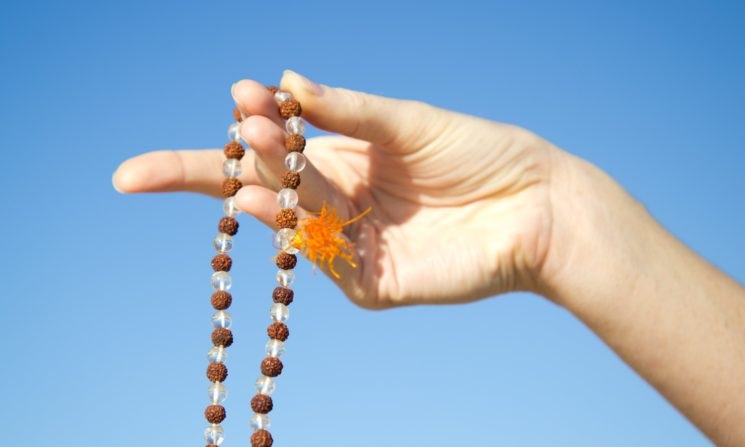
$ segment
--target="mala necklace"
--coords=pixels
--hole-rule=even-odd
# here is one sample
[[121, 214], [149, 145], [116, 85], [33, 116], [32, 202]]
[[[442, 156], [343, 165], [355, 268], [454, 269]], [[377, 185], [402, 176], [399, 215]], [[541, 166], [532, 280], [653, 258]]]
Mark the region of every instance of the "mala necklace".
[[[280, 179], [282, 188], [277, 195], [277, 203], [280, 209], [275, 219], [276, 230], [274, 245], [279, 250], [273, 259], [278, 269], [276, 276], [278, 285], [272, 292], [273, 304], [270, 309], [271, 323], [267, 329], [269, 340], [265, 346], [266, 356], [260, 364], [260, 375], [256, 381], [256, 394], [251, 400], [251, 407], [254, 413], [249, 422], [253, 430], [251, 447], [271, 447], [273, 443], [268, 413], [273, 409], [272, 394], [275, 388], [275, 379], [284, 369], [280, 358], [285, 352], [284, 343], [289, 336], [289, 329], [285, 323], [289, 316], [289, 305], [293, 302], [294, 292], [291, 288], [295, 278], [296, 254], [301, 251], [315, 265], [324, 264], [335, 278], [341, 278], [332, 265], [337, 256], [356, 268], [353, 258], [353, 244], [341, 235], [343, 228], [363, 217], [371, 208], [346, 221], [341, 220], [334, 209], [324, 203], [320, 212], [299, 222], [295, 209], [298, 203], [297, 189], [300, 184], [300, 173], [306, 166], [304, 152], [306, 141], [304, 137], [305, 123], [301, 117], [302, 107], [289, 92], [281, 91], [274, 87], [267, 87], [277, 102], [280, 116], [284, 119], [287, 136], [285, 140], [286, 155], [284, 163], [287, 170]], [[211, 383], [208, 390], [210, 404], [205, 409], [205, 416], [210, 425], [205, 429], [204, 436], [208, 447], [218, 447], [224, 440], [223, 428], [219, 425], [227, 415], [222, 404], [228, 394], [224, 384], [228, 373], [226, 365], [227, 348], [233, 344], [232, 317], [227, 311], [232, 302], [230, 273], [233, 259], [227, 254], [233, 247], [233, 237], [240, 228], [235, 216], [240, 212], [235, 203], [235, 195], [243, 185], [238, 178], [242, 174], [241, 160], [246, 152], [241, 143], [240, 132], [241, 112], [236, 108], [233, 112], [236, 122], [230, 125], [228, 131], [229, 142], [223, 147], [226, 158], [223, 164], [224, 181], [222, 186], [224, 215], [219, 222], [217, 235], [214, 240], [214, 247], [218, 254], [210, 261], [214, 272], [210, 281], [214, 290], [210, 301], [216, 311], [212, 317], [213, 330], [212, 337], [213, 346], [208, 353], [207, 377]]]
[[[289, 335], [289, 330], [285, 323], [289, 316], [288, 306], [293, 302], [294, 293], [291, 287], [295, 278], [296, 255], [304, 245], [295, 228], [299, 224], [295, 210], [298, 202], [297, 188], [300, 183], [300, 173], [307, 163], [302, 153], [306, 142], [303, 135], [305, 128], [300, 104], [289, 92], [281, 91], [274, 87], [268, 87], [277, 101], [280, 115], [284, 119], [287, 132], [285, 146], [288, 152], [284, 161], [287, 171], [281, 178], [282, 189], [278, 192], [277, 203], [281, 209], [275, 219], [277, 230], [275, 244], [279, 251], [274, 258], [278, 270], [276, 277], [278, 284], [272, 295], [274, 303], [269, 310], [272, 322], [267, 329], [269, 340], [265, 347], [267, 355], [260, 364], [260, 375], [256, 382], [256, 394], [251, 400], [251, 407], [254, 412], [249, 423], [254, 431], [251, 437], [251, 447], [271, 447], [273, 443], [268, 413], [273, 409], [272, 394], [275, 388], [275, 378], [281, 374], [284, 365], [280, 359], [285, 351], [284, 343]], [[211, 384], [208, 389], [210, 405], [206, 407], [204, 414], [210, 425], [203, 432], [208, 447], [217, 447], [224, 441], [223, 428], [219, 425], [226, 417], [225, 408], [221, 405], [228, 394], [224, 383], [228, 373], [226, 365], [227, 348], [233, 344], [232, 317], [227, 311], [232, 301], [231, 289], [232, 279], [229, 273], [232, 266], [232, 259], [227, 253], [233, 249], [233, 236], [237, 233], [239, 226], [235, 216], [240, 212], [235, 203], [235, 195], [243, 185], [238, 178], [242, 174], [241, 160], [245, 153], [240, 136], [241, 112], [236, 108], [233, 112], [236, 122], [230, 125], [228, 131], [229, 140], [224, 149], [226, 159], [223, 164], [224, 181], [222, 186], [224, 215], [219, 222], [217, 235], [214, 240], [214, 248], [218, 253], [211, 261], [213, 272], [211, 282], [214, 292], [210, 301], [216, 311], [212, 317], [213, 330], [211, 338], [214, 346], [208, 352], [209, 363], [206, 374]], [[341, 246], [346, 259], [351, 263], [351, 245]], [[322, 255], [317, 260], [331, 262], [334, 258], [328, 259]]]

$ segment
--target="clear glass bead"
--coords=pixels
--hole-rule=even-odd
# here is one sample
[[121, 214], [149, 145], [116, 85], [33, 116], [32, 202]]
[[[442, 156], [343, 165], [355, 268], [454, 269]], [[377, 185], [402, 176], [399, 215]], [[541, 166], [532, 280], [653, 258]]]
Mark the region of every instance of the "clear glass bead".
[[204, 433], [204, 437], [207, 443], [211, 445], [220, 445], [224, 440], [224, 433], [223, 429], [220, 425], [216, 424], [212, 424], [205, 429]]
[[275, 390], [275, 384], [274, 380], [270, 377], [264, 376], [262, 375], [257, 379], [256, 384], [256, 389], [258, 393], [266, 395], [271, 395]]
[[266, 414], [254, 413], [250, 420], [250, 426], [254, 431], [262, 429], [268, 430], [271, 424], [270, 423], [269, 416]]
[[227, 311], [223, 310], [218, 310], [213, 314], [212, 319], [212, 323], [215, 328], [224, 328], [229, 329], [232, 324], [232, 317]]
[[283, 270], [279, 269], [277, 273], [276, 277], [278, 284], [284, 287], [291, 287], [294, 282], [295, 278], [295, 274], [293, 270]]
[[224, 384], [220, 382], [214, 382], [209, 386], [208, 391], [208, 397], [210, 402], [214, 404], [219, 404], [225, 401], [227, 394], [227, 390]]
[[287, 228], [283, 228], [278, 231], [275, 236], [275, 242], [276, 248], [280, 249], [289, 254], [295, 254], [299, 251], [292, 243], [297, 233], [294, 229]]
[[285, 347], [283, 342], [279, 340], [275, 339], [270, 339], [267, 343], [265, 347], [267, 355], [274, 357], [279, 357], [285, 354]]
[[224, 363], [227, 359], [227, 349], [224, 348], [224, 346], [213, 346], [208, 352], [207, 358], [210, 363]]
[[298, 195], [296, 190], [289, 188], [284, 188], [279, 191], [277, 195], [277, 204], [282, 208], [295, 208], [298, 203]]
[[213, 289], [221, 291], [228, 291], [232, 286], [232, 278], [228, 272], [224, 271], [217, 271], [212, 274], [211, 280], [211, 284]]
[[233, 158], [228, 158], [223, 163], [223, 172], [226, 177], [239, 177], [242, 173], [242, 168], [241, 161]]
[[274, 95], [275, 99], [278, 103], [282, 103], [286, 100], [294, 98], [290, 92], [278, 90]]
[[303, 135], [305, 130], [305, 123], [302, 118], [297, 116], [293, 116], [288, 119], [286, 123], [286, 129], [288, 133], [292, 134], [296, 134]]
[[289, 308], [285, 305], [281, 303], [274, 303], [270, 310], [270, 315], [273, 320], [279, 322], [285, 322], [289, 317]]
[[240, 143], [240, 123], [236, 122], [234, 122], [229, 126], [228, 131], [228, 137], [231, 141]]
[[306, 159], [304, 155], [298, 152], [291, 152], [286, 155], [284, 162], [285, 166], [288, 170], [293, 171], [300, 172], [305, 168], [306, 164]]
[[225, 199], [223, 205], [223, 210], [226, 216], [233, 217], [241, 213], [240, 209], [237, 206], [235, 202], [235, 196], [230, 197]]
[[213, 242], [214, 247], [217, 252], [222, 253], [226, 253], [231, 251], [233, 247], [233, 241], [231, 236], [225, 233], [218, 233]]

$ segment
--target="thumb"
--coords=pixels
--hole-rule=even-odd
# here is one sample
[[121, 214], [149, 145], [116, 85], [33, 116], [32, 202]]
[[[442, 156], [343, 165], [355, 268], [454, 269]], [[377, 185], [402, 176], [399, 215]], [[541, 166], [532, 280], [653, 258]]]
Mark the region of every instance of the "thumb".
[[394, 149], [402, 150], [411, 145], [421, 146], [428, 139], [428, 133], [441, 119], [444, 111], [419, 101], [394, 99], [341, 88], [336, 88], [318, 84], [301, 75], [290, 70], [285, 70], [279, 88], [290, 92], [302, 104], [304, 117], [315, 126], [321, 129], [376, 143]]

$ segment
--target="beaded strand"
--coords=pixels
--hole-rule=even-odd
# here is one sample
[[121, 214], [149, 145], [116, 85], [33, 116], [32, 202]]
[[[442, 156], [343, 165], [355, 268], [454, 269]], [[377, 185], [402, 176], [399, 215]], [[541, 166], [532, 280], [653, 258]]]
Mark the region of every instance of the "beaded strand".
[[287, 169], [281, 180], [282, 188], [277, 195], [277, 203], [280, 209], [275, 218], [276, 229], [275, 244], [279, 251], [274, 258], [277, 268], [276, 279], [278, 283], [272, 294], [274, 303], [269, 311], [272, 322], [267, 329], [269, 340], [265, 346], [266, 356], [260, 364], [260, 375], [256, 382], [256, 394], [250, 402], [254, 414], [249, 421], [254, 432], [251, 437], [251, 447], [271, 447], [274, 442], [269, 431], [270, 423], [268, 414], [273, 408], [272, 394], [275, 388], [275, 378], [280, 375], [283, 369], [283, 364], [280, 358], [285, 352], [284, 343], [289, 336], [289, 329], [285, 323], [289, 317], [289, 305], [293, 302], [294, 292], [291, 287], [295, 279], [294, 268], [297, 262], [296, 254], [299, 250], [293, 244], [297, 222], [296, 208], [298, 203], [298, 195], [296, 189], [300, 183], [300, 172], [305, 168], [306, 162], [305, 157], [302, 153], [305, 147], [305, 139], [303, 135], [305, 127], [301, 114], [301, 105], [289, 92], [281, 91], [274, 87], [267, 87], [273, 94], [278, 104], [280, 116], [284, 119], [287, 133], [285, 145], [288, 152], [283, 163]]
[[[284, 120], [287, 133], [285, 147], [288, 152], [283, 163], [287, 169], [281, 179], [282, 188], [277, 195], [277, 203], [280, 209], [275, 219], [277, 230], [274, 240], [279, 252], [273, 257], [278, 270], [276, 276], [278, 285], [271, 294], [274, 302], [269, 311], [272, 322], [267, 329], [269, 340], [265, 346], [266, 356], [260, 364], [260, 375], [256, 382], [256, 394], [251, 400], [251, 407], [254, 413], [249, 422], [254, 432], [250, 437], [252, 447], [272, 447], [273, 441], [268, 413], [274, 408], [271, 396], [275, 389], [275, 379], [283, 371], [283, 364], [280, 358], [285, 352], [284, 343], [289, 336], [289, 329], [285, 323], [289, 316], [289, 307], [294, 297], [294, 292], [291, 288], [295, 278], [294, 268], [297, 262], [296, 254], [299, 250], [295, 245], [297, 218], [296, 209], [298, 202], [297, 188], [300, 184], [300, 172], [305, 168], [306, 160], [302, 153], [305, 147], [304, 122], [300, 116], [302, 111], [300, 104], [289, 92], [281, 91], [274, 87], [267, 87], [277, 102], [280, 115]], [[214, 329], [212, 335], [213, 346], [208, 353], [209, 364], [206, 377], [212, 382], [208, 390], [211, 404], [205, 409], [205, 416], [210, 425], [205, 429], [204, 436], [208, 447], [217, 447], [224, 441], [224, 433], [220, 423], [225, 419], [226, 413], [222, 404], [228, 393], [223, 383], [227, 377], [227, 368], [225, 364], [227, 349], [234, 342], [231, 330], [232, 318], [227, 311], [233, 299], [229, 291], [233, 283], [229, 273], [233, 261], [227, 254], [233, 247], [232, 237], [237, 233], [239, 225], [235, 217], [239, 212], [234, 197], [243, 184], [238, 179], [242, 171], [240, 161], [246, 152], [240, 141], [240, 123], [242, 116], [236, 108], [233, 113], [236, 120], [228, 129], [229, 142], [225, 147], [226, 159], [223, 164], [224, 179], [222, 190], [225, 199], [223, 205], [224, 216], [218, 224], [218, 234], [214, 240], [214, 247], [218, 254], [212, 259], [212, 286], [215, 291], [210, 301], [216, 310], [212, 318]]]
[[227, 348], [233, 344], [233, 335], [231, 330], [232, 318], [227, 310], [232, 302], [232, 296], [229, 291], [232, 286], [232, 278], [229, 273], [232, 266], [232, 259], [228, 254], [233, 248], [233, 236], [238, 232], [239, 224], [235, 218], [240, 212], [235, 203], [235, 194], [243, 185], [238, 178], [242, 172], [241, 160], [246, 153], [240, 141], [240, 122], [242, 118], [237, 108], [233, 113], [236, 122], [230, 125], [228, 131], [229, 142], [224, 147], [225, 160], [222, 167], [225, 177], [222, 186], [224, 216], [218, 222], [218, 233], [212, 242], [217, 253], [210, 262], [214, 272], [211, 278], [211, 284], [214, 291], [210, 301], [216, 311], [212, 317], [213, 331], [211, 337], [213, 346], [208, 353], [209, 364], [206, 373], [208, 379], [211, 383], [208, 389], [209, 404], [203, 413], [210, 425], [203, 432], [208, 447], [217, 447], [224, 441], [224, 431], [220, 424], [226, 417], [225, 408], [221, 405], [227, 396], [227, 390], [224, 384], [228, 374], [225, 362], [227, 358]]

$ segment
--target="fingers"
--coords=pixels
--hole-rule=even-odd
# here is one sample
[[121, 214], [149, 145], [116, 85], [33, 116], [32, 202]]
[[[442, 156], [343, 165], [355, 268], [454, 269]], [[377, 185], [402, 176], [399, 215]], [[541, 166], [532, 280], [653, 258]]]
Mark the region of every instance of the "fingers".
[[[114, 173], [112, 180], [114, 186], [119, 192], [128, 193], [184, 191], [197, 192], [221, 198], [224, 175], [221, 168], [225, 158], [221, 150], [176, 150], [172, 151], [156, 151], [137, 156], [123, 162]], [[287, 152], [284, 146], [285, 132], [275, 121], [283, 122], [278, 114], [276, 102], [267, 89], [252, 81], [242, 81], [233, 86], [233, 93], [239, 100], [239, 107], [244, 115], [254, 114], [243, 120], [241, 127], [242, 138], [255, 150], [249, 150], [241, 161], [243, 173], [238, 177], [244, 185], [262, 185], [278, 191], [281, 187], [280, 177], [287, 171], [283, 163]], [[334, 203], [338, 200], [338, 193], [319, 172], [309, 159], [301, 175], [302, 180], [298, 190], [300, 205], [315, 211], [319, 211], [324, 200]]]
[[[157, 151], [141, 155], [125, 161], [115, 172], [112, 180], [115, 188], [121, 192], [147, 192], [192, 191], [220, 197], [223, 178], [221, 166], [225, 158], [219, 150], [205, 151], [178, 150], [174, 151]], [[239, 178], [244, 185], [262, 185], [278, 191], [281, 186], [279, 178], [286, 172], [284, 161], [286, 154], [284, 147], [285, 132], [283, 128], [284, 122], [279, 115], [276, 102], [272, 94], [262, 85], [252, 80], [243, 80], [233, 85], [232, 94], [241, 112], [246, 117], [241, 126], [242, 137], [255, 151], [248, 151], [242, 162], [244, 172]], [[323, 201], [327, 201], [337, 208], [342, 208], [343, 198], [337, 188], [322, 175], [313, 163], [312, 152], [317, 149], [319, 161], [328, 162], [328, 151], [332, 147], [314, 148], [311, 140], [308, 144], [307, 162], [298, 191], [301, 206], [314, 211], [320, 210]], [[379, 97], [370, 104], [397, 103], [406, 103]], [[374, 121], [384, 116], [382, 105], [376, 109], [382, 113], [380, 117], [368, 112], [368, 118]], [[329, 102], [341, 106], [348, 106], [356, 101], [338, 102], [340, 97]], [[317, 100], [309, 110], [316, 110], [323, 103]], [[339, 121], [339, 112], [325, 122]], [[383, 129], [391, 122], [382, 120], [379, 127]], [[365, 137], [364, 128], [357, 132], [348, 132]], [[285, 82], [294, 75], [290, 72], [285, 77]], [[365, 94], [349, 91], [352, 96]], [[322, 114], [316, 113], [321, 121], [325, 119]], [[338, 93], [340, 89], [328, 89]]]
[[[285, 132], [272, 120], [264, 116], [251, 116], [243, 121], [241, 125], [241, 136], [254, 150], [257, 155], [256, 171], [259, 182], [251, 182], [251, 184], [262, 184], [276, 191], [281, 188], [281, 178], [287, 170], [283, 162], [288, 153], [284, 146]], [[319, 211], [324, 200], [329, 202], [331, 196], [338, 194], [335, 190], [312, 163], [310, 157], [306, 157], [306, 166], [301, 173], [301, 182], [297, 190], [300, 201], [300, 205], [310, 210]]]
[[[222, 171], [222, 164], [225, 158], [221, 150], [165, 150], [146, 153], [129, 159], [122, 163], [113, 174], [112, 181], [114, 187], [118, 192], [126, 193], [188, 191], [197, 192], [217, 197], [222, 197], [221, 185], [224, 178]], [[258, 177], [253, 164], [254, 153], [248, 152], [242, 161], [243, 174], [239, 177], [243, 183], [256, 182]]]
[[[112, 180], [114, 187], [120, 192], [128, 193], [151, 192], [190, 191], [202, 193], [221, 198], [221, 186], [224, 178], [221, 167], [225, 157], [220, 150], [205, 151], [185, 150], [150, 152], [127, 160], [120, 165], [114, 174]], [[281, 122], [276, 103], [271, 93], [258, 82], [247, 80], [243, 80], [233, 85], [231, 92], [243, 116], [257, 116], [264, 117], [278, 126]], [[243, 184], [251, 184], [264, 183], [275, 177], [263, 161], [257, 158], [252, 151], [248, 151], [242, 161], [243, 173], [239, 178]]]
[[303, 116], [314, 125], [322, 129], [369, 141], [397, 151], [413, 150], [426, 144], [428, 140], [434, 138], [437, 128], [445, 122], [444, 110], [416, 101], [393, 99], [351, 90], [320, 85], [290, 70], [285, 70], [280, 89], [290, 91], [303, 106]]
[[277, 104], [272, 93], [264, 85], [252, 80], [241, 80], [233, 85], [231, 89], [231, 93], [236, 104], [245, 117], [256, 115], [265, 116], [279, 126], [283, 128], [284, 124], [282, 119], [279, 115]]
[[[226, 158], [221, 150], [160, 150], [139, 155], [123, 162], [113, 174], [112, 181], [114, 188], [121, 193], [191, 191], [222, 198], [222, 184], [225, 178], [221, 168]], [[285, 171], [283, 158], [286, 153], [282, 141], [282, 132], [264, 117], [254, 116], [244, 121], [245, 130], [242, 135], [256, 150], [247, 152], [241, 161], [242, 173], [238, 178], [245, 185], [259, 185], [277, 191], [281, 188], [280, 177]], [[337, 208], [345, 201], [337, 187], [331, 186], [313, 164], [309, 162], [301, 174], [302, 181], [298, 189], [301, 206], [314, 211], [319, 211], [324, 201], [329, 202]], [[309, 149], [314, 146], [311, 139]], [[327, 149], [334, 150], [330, 145]], [[256, 154], [261, 154], [262, 159]]]

